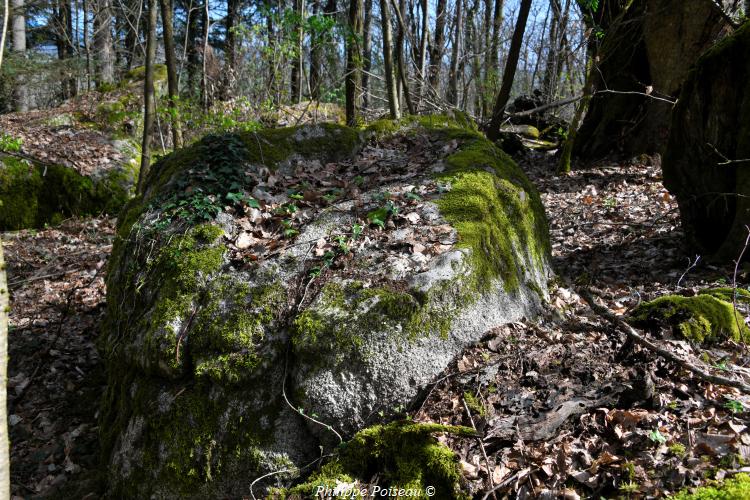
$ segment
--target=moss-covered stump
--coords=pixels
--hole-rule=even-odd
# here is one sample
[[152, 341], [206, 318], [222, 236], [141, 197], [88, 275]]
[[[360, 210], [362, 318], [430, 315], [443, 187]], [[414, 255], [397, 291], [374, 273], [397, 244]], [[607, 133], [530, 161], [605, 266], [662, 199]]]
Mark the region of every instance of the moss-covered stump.
[[[538, 194], [512, 160], [475, 131], [443, 116], [378, 122], [364, 131], [329, 124], [209, 137], [158, 162], [151, 170], [143, 197], [132, 201], [121, 214], [108, 275], [108, 313], [100, 346], [107, 363], [109, 383], [101, 412], [102, 446], [108, 466], [108, 494], [118, 497], [194, 498], [248, 496], [252, 480], [270, 474], [255, 484], [255, 495], [271, 486], [290, 486], [300, 475], [298, 468], [320, 456], [320, 445], [329, 450], [363, 429], [397, 417], [463, 348], [498, 324], [536, 315], [547, 290], [549, 251], [547, 224]], [[412, 478], [430, 477], [427, 455]], [[431, 451], [430, 433], [412, 428]], [[368, 435], [393, 435], [392, 428], [375, 427]]]
[[0, 152], [0, 231], [15, 230], [26, 228], [41, 227], [49, 223], [54, 224], [70, 216], [98, 215], [104, 213], [117, 214], [133, 194], [137, 178], [138, 167], [134, 163], [128, 162], [97, 170], [88, 175], [82, 175], [75, 168], [58, 165], [39, 164]]
[[735, 309], [735, 305], [747, 305], [750, 301], [750, 294], [746, 290], [727, 288], [707, 289], [694, 296], [667, 295], [639, 305], [632, 313], [632, 322], [641, 325], [655, 325], [671, 327], [676, 335], [698, 343], [715, 342], [727, 339], [750, 342], [750, 330], [745, 325], [744, 316]]
[[746, 56], [750, 51], [750, 24], [746, 23], [732, 35], [723, 40], [701, 57], [689, 74], [673, 113], [670, 137], [663, 161], [664, 183], [676, 197], [680, 208], [682, 224], [689, 244], [695, 251], [725, 264], [738, 257], [747, 235], [746, 225], [750, 224], [750, 109], [750, 59]]

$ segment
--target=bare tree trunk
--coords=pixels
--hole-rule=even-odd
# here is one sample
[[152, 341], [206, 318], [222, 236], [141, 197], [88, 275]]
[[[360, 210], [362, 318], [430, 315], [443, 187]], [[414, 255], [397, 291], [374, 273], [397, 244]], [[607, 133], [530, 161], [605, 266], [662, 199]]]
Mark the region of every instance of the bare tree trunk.
[[[5, 500], [10, 498], [10, 471], [9, 448], [9, 438], [7, 416], [7, 378], [8, 340], [9, 322], [8, 318], [9, 308], [9, 294], [1, 238], [0, 241], [0, 499]], [[7, 0], [5, 4], [5, 12], [9, 11]], [[5, 30], [5, 23], [3, 29], [3, 41]], [[7, 13], [3, 20], [7, 22]]]
[[396, 82], [394, 76], [394, 72], [392, 56], [393, 53], [390, 9], [388, 0], [380, 0], [381, 18], [381, 24], [383, 47], [383, 57], [385, 73], [385, 82], [388, 100], [390, 115], [392, 119], [396, 119], [400, 118], [400, 109], [397, 92]]
[[[232, 88], [236, 77], [237, 49], [237, 37], [234, 28], [240, 25], [240, 0], [227, 0], [227, 14], [225, 22], [225, 59], [224, 72], [221, 85], [221, 95], [223, 100], [230, 100], [233, 94]], [[163, 24], [167, 25], [165, 19], [162, 12]]]
[[408, 82], [408, 73], [404, 59], [404, 41], [407, 28], [402, 13], [405, 8], [405, 0], [400, 0], [400, 5], [396, 4], [395, 0], [391, 0], [397, 16], [399, 28], [397, 36], [396, 47], [396, 54], [398, 71], [400, 84], [400, 88], [403, 93], [399, 92], [399, 96], [403, 95], [404, 100], [409, 114], [415, 114], [415, 109], [412, 102]]
[[211, 102], [207, 68], [209, 44], [210, 21], [209, 0], [204, 0], [203, 19], [203, 26], [204, 30], [203, 35], [202, 71], [201, 88], [202, 105], [204, 110], [208, 110]]
[[360, 83], [361, 63], [361, 49], [360, 42], [362, 34], [362, 0], [351, 0], [349, 15], [349, 25], [351, 31], [348, 38], [347, 49], [347, 61], [345, 81], [346, 113], [346, 122], [348, 126], [357, 126], [357, 91]]
[[148, 0], [148, 15], [146, 53], [144, 83], [144, 120], [140, 169], [137, 188], [139, 193], [143, 193], [145, 187], [144, 183], [149, 171], [151, 159], [151, 137], [154, 123], [155, 107], [154, 70], [156, 47], [157, 0]]
[[363, 42], [363, 65], [362, 82], [363, 104], [363, 108], [366, 109], [370, 106], [370, 80], [369, 75], [372, 69], [372, 8], [373, 0], [364, 0], [364, 7]]
[[177, 67], [173, 30], [173, 9], [172, 0], [159, 0], [161, 9], [165, 57], [167, 72], [168, 94], [171, 121], [173, 149], [181, 148], [183, 143], [180, 116], [176, 104], [176, 100], [179, 94]]
[[[20, 57], [25, 57], [26, 47], [25, 7], [24, 0], [12, 0], [12, 48], [14, 52], [20, 55]], [[28, 91], [24, 76], [22, 75], [16, 78], [14, 97], [14, 107], [16, 112], [24, 112], [28, 111]]]
[[0, 70], [2, 66], [6, 38], [7, 32], [7, 28], [10, 15], [10, 11], [9, 0], [4, 0], [3, 16], [2, 27], [0, 30]]
[[294, 10], [298, 17], [294, 30], [295, 30], [295, 52], [293, 55], [291, 70], [291, 83], [290, 87], [292, 104], [301, 102], [302, 94], [303, 47], [303, 26], [305, 11], [304, 13], [305, 0], [294, 0]]
[[571, 170], [571, 162], [573, 150], [576, 141], [579, 128], [583, 117], [589, 105], [594, 87], [595, 75], [595, 63], [593, 57], [589, 59], [587, 67], [587, 75], [583, 97], [578, 103], [573, 118], [568, 129], [568, 133], [562, 148], [560, 159], [558, 166], [558, 174], [568, 174]]
[[421, 0], [420, 7], [422, 16], [421, 19], [421, 33], [419, 49], [419, 66], [419, 85], [417, 91], [419, 102], [417, 107], [421, 107], [421, 102], [424, 95], [424, 87], [427, 82], [427, 50], [429, 35], [429, 21], [428, 0]]
[[509, 99], [523, 42], [524, 34], [532, 0], [521, 0], [518, 16], [511, 43], [503, 75], [502, 85], [497, 97], [493, 111], [492, 118], [486, 135], [493, 141], [499, 137], [500, 126], [502, 122], [504, 110]]
[[199, 53], [196, 41], [199, 36], [199, 30], [198, 11], [199, 7], [191, 8], [187, 25], [186, 43], [187, 47], [187, 64], [188, 74], [187, 95], [194, 99], [197, 99], [197, 90], [199, 86], [198, 77]]
[[494, 78], [497, 79], [499, 70], [499, 60], [500, 40], [502, 36], [503, 11], [504, 7], [504, 0], [495, 0], [493, 18], [493, 32], [490, 50], [490, 59], [489, 66], [494, 74]]
[[434, 42], [430, 49], [430, 61], [429, 82], [433, 90], [439, 94], [439, 80], [442, 63], [442, 58], [444, 46], [444, 35], [446, 20], [446, 0], [438, 0], [436, 8], [436, 18]]
[[460, 47], [462, 38], [463, 10], [462, 8], [464, 0], [456, 0], [456, 15], [454, 31], [454, 35], [450, 66], [447, 96], [447, 102], [455, 107], [458, 103], [458, 98], [459, 60], [461, 52]]
[[94, 17], [94, 29], [93, 40], [95, 59], [95, 75], [97, 87], [103, 84], [111, 84], [115, 81], [114, 66], [114, 50], [112, 40], [111, 22], [112, 20], [112, 12], [110, 0], [98, 0], [95, 5], [96, 11]]

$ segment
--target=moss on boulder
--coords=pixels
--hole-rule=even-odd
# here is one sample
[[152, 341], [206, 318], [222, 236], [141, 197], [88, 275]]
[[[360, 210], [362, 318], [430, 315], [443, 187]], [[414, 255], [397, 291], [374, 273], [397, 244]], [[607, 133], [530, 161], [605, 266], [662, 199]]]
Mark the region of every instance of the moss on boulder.
[[[100, 345], [109, 369], [109, 386], [101, 414], [102, 440], [111, 496], [194, 498], [247, 495], [250, 481], [275, 471], [256, 484], [256, 494], [272, 486], [289, 486], [300, 474], [299, 467], [315, 459], [320, 448], [337, 445], [332, 428], [353, 441], [341, 454], [341, 474], [353, 476], [381, 466], [393, 485], [440, 483], [447, 495], [456, 494], [457, 470], [450, 451], [437, 445], [430, 434], [451, 429], [410, 424], [381, 426], [416, 398], [420, 391], [463, 349], [495, 325], [536, 314], [545, 293], [549, 269], [549, 242], [540, 197], [517, 166], [473, 129], [446, 117], [412, 117], [374, 130], [361, 131], [331, 124], [212, 136], [160, 160], [151, 169], [143, 196], [131, 202], [121, 213], [108, 276], [108, 313]], [[384, 259], [399, 258], [376, 246], [347, 252], [347, 274], [312, 269], [309, 244], [367, 223], [353, 211], [353, 200], [340, 199], [312, 208], [291, 244], [257, 263], [239, 263], [232, 243], [244, 229], [236, 199], [265, 195], [257, 190], [260, 171], [293, 178], [300, 161], [320, 165], [350, 159], [373, 135], [385, 140], [391, 134], [423, 137], [437, 145], [453, 144], [434, 169], [365, 190], [357, 198], [372, 204], [384, 199], [384, 190], [405, 192], [403, 185], [421, 183], [435, 192], [419, 203], [430, 223], [448, 230], [452, 243], [441, 255], [424, 257], [424, 268], [408, 268], [395, 278]], [[371, 463], [350, 464], [367, 446], [376, 451]], [[317, 425], [299, 415], [298, 407], [325, 424]]]
[[[438, 442], [433, 434], [444, 433], [462, 436], [474, 436], [475, 432], [471, 428], [419, 423], [407, 421], [398, 421], [385, 425], [376, 425], [360, 431], [349, 441], [342, 444], [336, 457], [311, 476], [305, 483], [286, 490], [276, 490], [269, 493], [269, 499], [318, 498], [323, 490], [348, 490], [352, 498], [365, 498], [360, 494], [367, 491], [375, 496], [406, 497], [426, 500], [432, 497], [444, 499], [467, 499], [471, 497], [461, 490], [461, 469], [456, 455], [446, 446]], [[380, 474], [380, 483], [376, 486], [368, 483], [375, 474]], [[391, 495], [383, 495], [385, 491], [396, 492]]]
[[97, 215], [103, 213], [116, 214], [133, 194], [137, 176], [137, 167], [128, 163], [95, 173], [90, 176], [82, 175], [72, 168], [59, 165], [41, 165], [25, 160], [0, 154], [0, 226], [0, 230], [14, 230], [33, 227], [41, 227], [45, 224], [54, 224], [67, 217], [74, 216]]
[[[701, 343], [719, 341], [728, 338], [737, 341], [750, 339], [750, 330], [745, 326], [744, 317], [734, 309], [732, 302], [733, 289], [729, 288], [719, 288], [702, 291], [699, 295], [689, 297], [676, 295], [667, 295], [639, 305], [632, 313], [632, 320], [637, 324], [657, 324], [671, 326], [675, 332], [686, 339]], [[750, 294], [739, 289], [737, 296], [743, 301], [747, 301]]]

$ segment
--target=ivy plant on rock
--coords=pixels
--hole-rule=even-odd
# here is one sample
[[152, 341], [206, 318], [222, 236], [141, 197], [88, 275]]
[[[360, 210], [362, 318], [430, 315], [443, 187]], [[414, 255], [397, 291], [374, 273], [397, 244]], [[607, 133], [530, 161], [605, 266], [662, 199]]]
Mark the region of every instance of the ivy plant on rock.
[[[496, 325], [536, 315], [547, 294], [550, 253], [547, 223], [538, 193], [515, 163], [470, 126], [442, 116], [379, 122], [362, 131], [330, 124], [211, 136], [154, 164], [142, 197], [132, 200], [121, 214], [108, 275], [107, 317], [100, 341], [109, 376], [99, 422], [110, 496], [190, 498], [249, 495], [252, 482], [256, 496], [271, 487], [288, 487], [304, 480], [305, 466], [320, 456], [320, 449], [336, 450], [342, 440], [402, 438], [407, 430], [420, 438], [414, 450], [430, 451], [421, 461], [392, 456], [397, 445], [382, 443], [389, 464], [402, 463], [415, 467], [409, 479], [393, 470], [389, 480], [396, 485], [429, 477], [429, 457], [452, 457], [429, 436], [453, 429], [382, 426], [400, 416], [463, 349]], [[457, 470], [443, 461], [445, 498], [460, 497]], [[341, 473], [351, 477], [379, 466], [377, 460], [357, 469], [342, 454]]]

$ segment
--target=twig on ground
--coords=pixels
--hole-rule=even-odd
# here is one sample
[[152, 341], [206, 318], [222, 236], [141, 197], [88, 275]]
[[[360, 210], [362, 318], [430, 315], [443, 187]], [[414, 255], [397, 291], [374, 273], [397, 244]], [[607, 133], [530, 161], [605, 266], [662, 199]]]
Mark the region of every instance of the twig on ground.
[[707, 382], [732, 387], [750, 395], [750, 385], [742, 381], [711, 374], [683, 359], [671, 352], [653, 343], [636, 332], [634, 328], [622, 319], [618, 317], [607, 308], [596, 303], [591, 293], [588, 289], [582, 288], [578, 290], [579, 295], [588, 303], [592, 310], [601, 316], [615, 326], [623, 331], [632, 341], [677, 364], [684, 369], [690, 371], [699, 378]]
[[[490, 467], [490, 464], [483, 441], [483, 438], [477, 434], [477, 440], [482, 454], [485, 462], [485, 466], [487, 471], [488, 476], [488, 480], [490, 487], [490, 491], [494, 499], [497, 500], [494, 490], [494, 482], [492, 476], [492, 471]], [[462, 398], [462, 402], [470, 423], [475, 432], [478, 432], [469, 408], [465, 398]]]
[[688, 262], [689, 266], [688, 267], [683, 273], [680, 277], [677, 282], [676, 287], [679, 288], [682, 281], [685, 277], [692, 269], [696, 267], [700, 260], [700, 255], [696, 255], [695, 259], [691, 264], [691, 262], [688, 258]]

